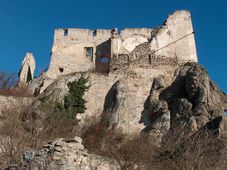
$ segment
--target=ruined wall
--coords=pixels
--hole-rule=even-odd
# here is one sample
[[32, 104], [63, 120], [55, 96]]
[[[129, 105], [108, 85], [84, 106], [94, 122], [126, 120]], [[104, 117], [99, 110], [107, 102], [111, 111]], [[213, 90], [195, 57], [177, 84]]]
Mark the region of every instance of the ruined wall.
[[132, 52], [135, 48], [137, 46], [140, 44], [147, 42], [151, 37], [153, 29], [145, 28], [132, 28], [128, 29], [121, 30], [120, 33], [116, 33], [116, 35], [112, 37], [111, 41], [112, 41], [111, 47], [112, 49], [112, 55], [128, 54]]
[[[192, 24], [190, 12], [182, 10], [183, 11], [177, 11], [170, 15], [162, 26], [158, 28], [127, 28], [117, 32], [117, 29], [111, 30], [106, 30], [100, 29], [96, 30], [82, 29], [59, 29], [55, 30], [54, 41], [51, 56], [50, 66], [46, 75], [50, 78], [55, 79], [62, 75], [63, 75], [75, 72], [83, 72], [96, 69], [96, 71], [104, 72], [108, 72], [116, 62], [120, 64], [125, 62], [132, 61], [135, 59], [141, 58], [139, 67], [145, 67], [162, 64], [167, 64], [172, 65], [189, 61], [197, 62], [197, 56]], [[93, 53], [92, 57], [86, 56], [86, 48], [89, 47], [93, 49]], [[108, 62], [104, 64], [100, 61], [101, 57], [110, 58], [111, 56], [111, 63]]]
[[29, 83], [29, 81], [33, 80], [34, 76], [35, 66], [35, 61], [34, 57], [32, 53], [26, 53], [26, 54], [22, 63], [21, 68], [19, 72], [19, 85], [24, 85], [28, 83]]
[[[100, 29], [96, 30], [82, 29], [56, 29], [54, 35], [54, 41], [51, 54], [51, 60], [47, 75], [49, 77], [56, 79], [58, 75], [62, 75], [67, 74], [74, 72], [81, 72], [90, 70], [94, 69], [95, 65], [96, 58], [95, 57], [97, 53], [97, 57], [101, 55], [100, 50], [102, 46], [106, 46], [107, 41], [111, 38], [111, 30], [104, 30]], [[86, 57], [86, 47], [93, 47], [93, 57]]]
[[157, 50], [163, 48], [162, 50], [156, 52], [155, 55], [168, 57], [171, 58], [175, 58], [175, 57], [180, 61], [192, 61], [197, 62], [197, 56], [195, 43], [192, 24], [190, 12], [185, 10], [183, 11], [177, 11], [168, 17], [166, 21], [163, 26], [159, 29], [152, 39], [151, 42], [151, 49]]
[[112, 39], [112, 56], [117, 58], [121, 55], [130, 54], [138, 56], [142, 53], [142, 55], [149, 57], [149, 53], [143, 55], [145, 49], [141, 48], [139, 52], [137, 49], [135, 54], [135, 49], [140, 45], [149, 43], [150, 47], [150, 53], [153, 53], [155, 51], [154, 55], [159, 57], [172, 58], [176, 58], [180, 62], [193, 61], [197, 62], [197, 57], [194, 37], [191, 18], [190, 12], [182, 10], [184, 11], [177, 11], [168, 17], [162, 27], [153, 29], [144, 29], [146, 28], [138, 29], [125, 29], [120, 32], [116, 32]]

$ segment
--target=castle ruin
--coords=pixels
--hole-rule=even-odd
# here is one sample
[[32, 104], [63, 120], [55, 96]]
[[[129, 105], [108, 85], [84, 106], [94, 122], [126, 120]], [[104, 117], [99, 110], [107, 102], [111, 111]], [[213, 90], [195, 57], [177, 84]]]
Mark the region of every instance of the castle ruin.
[[120, 120], [120, 124], [126, 133], [137, 132], [145, 127], [138, 123], [140, 119], [144, 104], [150, 93], [152, 83], [155, 77], [161, 76], [166, 87], [171, 84], [175, 78], [176, 69], [187, 62], [198, 62], [193, 29], [190, 12], [183, 10], [177, 11], [170, 15], [161, 27], [153, 28], [130, 28], [121, 30], [115, 29], [109, 30], [99, 29], [95, 30], [83, 29], [55, 29], [53, 46], [51, 52], [51, 60], [48, 70], [38, 77], [28, 83], [28, 89], [36, 96], [42, 93], [60, 92], [59, 96], [64, 96], [67, 92], [67, 83], [77, 79], [86, 72], [89, 78], [89, 90], [83, 95], [86, 102], [86, 110], [84, 114], [86, 116], [97, 114], [113, 116], [113, 120]]
[[114, 63], [125, 60], [132, 60], [142, 56], [144, 56], [142, 63], [145, 65], [151, 65], [157, 58], [167, 60], [176, 60], [179, 62], [183, 62], [192, 61], [197, 62], [197, 57], [194, 37], [190, 12], [186, 11], [177, 11], [169, 16], [163, 26], [156, 28], [130, 28], [119, 31], [115, 29], [110, 30], [102, 29], [91, 30], [87, 29], [55, 29], [53, 46], [51, 52], [51, 61], [46, 75], [54, 80], [59, 76], [69, 74], [75, 72], [82, 72], [91, 71], [104, 72], [108, 73], [114, 65]]

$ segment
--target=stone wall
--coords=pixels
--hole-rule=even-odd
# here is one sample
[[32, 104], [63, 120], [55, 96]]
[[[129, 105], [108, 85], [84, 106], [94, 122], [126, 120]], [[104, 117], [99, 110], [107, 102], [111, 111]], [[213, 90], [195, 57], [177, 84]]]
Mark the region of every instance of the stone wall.
[[[95, 30], [83, 29], [56, 29], [54, 35], [54, 41], [51, 54], [51, 60], [47, 75], [49, 77], [56, 79], [58, 75], [63, 75], [68, 74], [74, 72], [81, 72], [91, 70], [95, 68], [96, 54], [97, 56], [104, 55], [103, 52], [109, 53], [108, 49], [108, 41], [111, 36], [111, 30], [107, 30], [99, 29]], [[87, 46], [93, 48], [93, 57], [86, 57], [86, 50]], [[104, 52], [99, 49], [105, 48]]]
[[[117, 59], [121, 55], [130, 54], [138, 56], [142, 55], [148, 59], [150, 53], [151, 54], [157, 56], [161, 56], [167, 58], [176, 58], [180, 62], [178, 63], [190, 61], [197, 62], [197, 55], [196, 50], [193, 30], [190, 12], [186, 11], [177, 11], [170, 15], [164, 23], [162, 27], [154, 29], [126, 29], [116, 33], [114, 37], [112, 37], [112, 57]], [[149, 44], [150, 52], [144, 48], [140, 48], [140, 50], [134, 50], [139, 46], [144, 44]], [[144, 55], [144, 50], [146, 52]]]
[[172, 58], [176, 57], [180, 61], [192, 61], [197, 62], [197, 56], [195, 43], [193, 30], [190, 12], [188, 11], [176, 11], [176, 12], [169, 16], [165, 23], [164, 24], [158, 31], [156, 35], [152, 38], [151, 43], [151, 49], [153, 49], [157, 50], [163, 48], [162, 50], [155, 52], [157, 53], [154, 54]]
[[125, 29], [116, 34], [116, 36], [112, 37], [112, 44], [111, 42], [112, 48], [112, 55], [117, 55], [117, 56], [121, 54], [128, 54], [132, 52], [135, 48], [137, 46], [140, 44], [147, 42], [151, 37], [153, 29], [145, 28], [132, 28], [130, 29]]
[[[162, 27], [151, 29], [153, 28], [129, 28], [118, 31], [117, 29], [109, 30], [99, 29], [95, 30], [83, 29], [56, 29], [54, 35], [54, 41], [51, 54], [51, 60], [47, 75], [50, 78], [55, 79], [59, 76], [75, 72], [83, 72], [96, 69], [96, 70], [101, 71], [108, 72], [109, 63], [100, 66], [100, 61], [96, 60], [105, 57], [107, 58], [118, 59], [119, 55], [127, 55], [132, 54], [138, 57], [140, 53], [144, 53], [144, 48], [140, 48], [140, 51], [134, 51], [137, 47], [143, 44], [147, 44], [149, 49], [144, 56], [148, 58], [150, 54], [167, 58], [175, 58], [180, 62], [192, 61], [197, 62], [197, 57], [194, 37], [190, 12], [182, 10], [184, 11], [177, 11], [168, 17]], [[88, 47], [92, 48], [92, 57], [88, 57], [86, 54], [86, 50]]]

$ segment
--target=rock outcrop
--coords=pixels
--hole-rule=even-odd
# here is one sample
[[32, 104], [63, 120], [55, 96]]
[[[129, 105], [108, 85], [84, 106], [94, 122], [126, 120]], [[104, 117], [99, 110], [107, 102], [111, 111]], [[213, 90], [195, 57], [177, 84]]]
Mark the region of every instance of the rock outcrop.
[[128, 116], [124, 115], [126, 114], [126, 96], [127, 94], [125, 84], [123, 81], [119, 80], [110, 88], [110, 89], [106, 96], [105, 100], [104, 105], [103, 111], [101, 117], [102, 117], [101, 122], [106, 128], [111, 129], [116, 129], [120, 128], [122, 132], [124, 130], [125, 124], [127, 121], [124, 119]]
[[[151, 88], [147, 87], [146, 94], [150, 94], [146, 99], [145, 95], [143, 87], [149, 86], [148, 80], [144, 82], [133, 82], [134, 79], [126, 80], [122, 78], [108, 80], [108, 84], [100, 84], [100, 76], [90, 73], [88, 85], [91, 85], [89, 89], [84, 96], [88, 102], [87, 109], [80, 120], [80, 124], [76, 126], [80, 131], [83, 127], [83, 118], [91, 116], [90, 112], [101, 116], [98, 125], [102, 126], [102, 130], [110, 130], [111, 135], [119, 134], [124, 135], [130, 134], [128, 130], [132, 131], [134, 135], [140, 133], [148, 137], [150, 142], [158, 146], [164, 146], [163, 139], [168, 138], [170, 133], [181, 129], [185, 133], [181, 136], [188, 138], [179, 144], [184, 150], [188, 144], [186, 141], [195, 140], [196, 134], [207, 131], [215, 132], [214, 138], [219, 142], [217, 148], [223, 149], [226, 153], [227, 123], [225, 112], [227, 109], [227, 96], [221, 91], [217, 87], [209, 77], [207, 72], [202, 66], [197, 63], [187, 63], [175, 71], [175, 76], [171, 84], [164, 75], [158, 75], [153, 81]], [[88, 152], [82, 144], [82, 139], [76, 137], [72, 139], [58, 139], [43, 146], [43, 149], [36, 151], [29, 151], [23, 155], [25, 166], [35, 170], [42, 169], [53, 169], [60, 170], [66, 169], [91, 170], [96, 169], [101, 170], [110, 169], [117, 170], [119, 167], [115, 160]], [[57, 81], [53, 82], [32, 104], [28, 113], [22, 116], [23, 125], [29, 131], [38, 130], [42, 128], [42, 122], [48, 114], [41, 110], [43, 98], [51, 98], [55, 99], [60, 103], [68, 92], [67, 83], [78, 79], [82, 73], [72, 75], [66, 76]], [[137, 99], [143, 100], [143, 108], [141, 115], [136, 112], [138, 110], [128, 107], [130, 102], [141, 104]], [[106, 83], [107, 77], [103, 76], [101, 81]], [[100, 112], [94, 112], [96, 107], [101, 108]], [[177, 148], [173, 148], [174, 152], [177, 152]], [[143, 96], [139, 96], [143, 91]], [[137, 98], [135, 98], [135, 94], [138, 94]]]
[[139, 123], [144, 123], [145, 127], [142, 131], [143, 132], [148, 133], [151, 135], [155, 135], [155, 136], [158, 140], [160, 142], [162, 137], [170, 128], [170, 110], [168, 110], [168, 105], [166, 101], [165, 100], [161, 100], [159, 99], [160, 91], [164, 89], [165, 85], [164, 81], [162, 76], [158, 76], [160, 77], [154, 78], [150, 93], [144, 104], [144, 110], [142, 111], [142, 115], [140, 120]]
[[[85, 113], [81, 114], [82, 118], [80, 122], [83, 123], [83, 118], [87, 118], [95, 116], [99, 119], [101, 114], [102, 119], [108, 122], [110, 117], [112, 122], [117, 120], [121, 121], [118, 124], [124, 132], [130, 133], [134, 133], [138, 134], [143, 127], [143, 125], [138, 123], [140, 119], [140, 114], [143, 109], [143, 104], [147, 97], [149, 93], [150, 89], [149, 85], [155, 76], [163, 75], [166, 84], [170, 84], [172, 81], [173, 74], [176, 67], [170, 67], [160, 66], [160, 69], [142, 68], [138, 69], [134, 69], [135, 74], [133, 76], [126, 79], [124, 75], [120, 74], [119, 75], [113, 74], [105, 75], [94, 73], [87, 73], [89, 80], [88, 84], [90, 87], [84, 95], [84, 99], [86, 100], [86, 108]], [[30, 108], [30, 113], [37, 113], [37, 117], [43, 118], [48, 115], [48, 111], [47, 113], [40, 111], [40, 98], [44, 97], [51, 96], [60, 102], [64, 97], [68, 91], [67, 83], [75, 80], [79, 78], [83, 73], [76, 73], [64, 76], [63, 76], [58, 80], [54, 81], [48, 80], [51, 83], [46, 88], [47, 82], [45, 79], [43, 87], [38, 88], [39, 84], [35, 84], [35, 78], [29, 86], [37, 87], [37, 92], [40, 91], [41, 92]], [[32, 122], [28, 124], [34, 125], [33, 121], [26, 120], [25, 122]], [[116, 119], [115, 119], [117, 115], [121, 117]], [[113, 117], [110, 115], [115, 115]], [[116, 101], [119, 99], [120, 101]]]
[[29, 83], [29, 81], [33, 80], [34, 76], [35, 66], [35, 61], [34, 57], [32, 53], [26, 53], [26, 55], [22, 63], [21, 68], [19, 72], [19, 85], [24, 85], [28, 83]]
[[192, 133], [203, 127], [208, 123], [213, 121], [215, 119], [221, 119], [217, 129], [221, 132], [227, 130], [227, 121], [225, 113], [227, 109], [227, 96], [221, 91], [217, 87], [214, 83], [209, 77], [206, 69], [197, 63], [187, 63], [180, 67], [175, 73], [176, 78], [170, 86], [164, 88], [163, 81], [161, 77], [154, 79], [150, 94], [145, 103], [140, 122], [146, 126], [144, 130], [142, 130], [152, 134], [157, 131], [161, 132], [162, 136], [168, 129], [172, 130], [182, 128], [185, 132]]
[[82, 144], [82, 139], [78, 137], [74, 137], [73, 139], [66, 139], [62, 138], [58, 139], [43, 146], [43, 149], [42, 149], [38, 151], [29, 151], [24, 153], [23, 158], [24, 162], [24, 166], [33, 170], [43, 169], [56, 170], [66, 170], [64, 169], [71, 170], [107, 170], [109, 169], [114, 170], [118, 170], [120, 169], [115, 161], [109, 158], [103, 157], [95, 154], [91, 154], [86, 150]]

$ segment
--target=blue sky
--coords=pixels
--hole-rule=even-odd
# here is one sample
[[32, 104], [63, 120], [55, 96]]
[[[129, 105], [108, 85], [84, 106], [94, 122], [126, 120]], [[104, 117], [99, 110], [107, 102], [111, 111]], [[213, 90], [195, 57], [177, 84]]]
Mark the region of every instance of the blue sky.
[[227, 17], [227, 1], [223, 0], [134, 0], [0, 0], [0, 70], [15, 73], [19, 70], [21, 63], [26, 52], [32, 52], [36, 59], [36, 75], [42, 69], [48, 66], [50, 61], [50, 52], [53, 41], [53, 33], [55, 28], [113, 28], [117, 27], [120, 29], [130, 27], [151, 27], [160, 26], [169, 14], [176, 10], [185, 9], [191, 10], [196, 41], [197, 50], [200, 63], [206, 67], [211, 77], [225, 93], [227, 90]]

